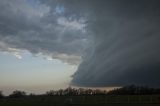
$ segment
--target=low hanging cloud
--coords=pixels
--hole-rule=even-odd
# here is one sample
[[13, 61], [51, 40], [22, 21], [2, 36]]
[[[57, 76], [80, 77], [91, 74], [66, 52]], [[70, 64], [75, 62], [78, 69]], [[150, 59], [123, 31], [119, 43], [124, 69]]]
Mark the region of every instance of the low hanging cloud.
[[134, 84], [154, 86], [158, 86], [160, 83], [160, 50], [159, 46], [160, 36], [160, 4], [159, 0], [104, 0], [81, 0], [77, 1], [73, 0], [35, 0], [36, 2], [29, 0], [16, 0], [12, 1], [6, 0], [2, 0], [0, 4], [0, 9], [3, 10], [0, 14], [0, 51], [4, 51], [13, 52], [8, 50], [8, 48], [15, 48], [11, 50], [27, 50], [34, 54], [41, 54], [49, 56], [54, 59], [58, 59], [71, 64], [77, 64], [81, 63], [73, 76], [72, 84], [78, 86], [121, 86], [129, 84]]
[[155, 86], [159, 86], [160, 82], [160, 54], [159, 42], [160, 40], [160, 7], [159, 9], [160, 2], [157, 0], [152, 1], [150, 0], [140, 0], [142, 1], [136, 0], [132, 1], [128, 0], [113, 0], [99, 1], [97, 0], [93, 1], [89, 0], [83, 1], [77, 3], [70, 0], [75, 4], [72, 6], [66, 2], [65, 3], [71, 10], [76, 11], [80, 13], [89, 14], [87, 17], [88, 21], [87, 29], [94, 38], [94, 40], [92, 52], [88, 53], [84, 58], [77, 71], [73, 76], [72, 84], [79, 86], [121, 86], [129, 84], [133, 84]]

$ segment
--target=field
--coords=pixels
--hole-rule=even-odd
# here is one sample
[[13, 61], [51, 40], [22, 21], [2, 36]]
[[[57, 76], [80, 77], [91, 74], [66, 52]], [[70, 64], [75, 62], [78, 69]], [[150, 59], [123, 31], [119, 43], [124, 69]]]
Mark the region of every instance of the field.
[[21, 98], [6, 98], [0, 99], [0, 106], [68, 106], [66, 105], [71, 106], [160, 106], [160, 95], [123, 95], [125, 96], [119, 95], [94, 95], [90, 96], [84, 95], [86, 96], [29, 96]]

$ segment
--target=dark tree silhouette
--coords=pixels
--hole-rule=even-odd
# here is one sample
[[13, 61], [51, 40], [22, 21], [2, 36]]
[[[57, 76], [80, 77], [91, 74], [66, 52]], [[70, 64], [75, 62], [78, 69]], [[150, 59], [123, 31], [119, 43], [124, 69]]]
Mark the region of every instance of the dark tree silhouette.
[[51, 91], [48, 91], [47, 90], [46, 95], [50, 96], [57, 95], [57, 92], [53, 90], [49, 90]]
[[158, 88], [150, 88], [146, 86], [141, 86], [129, 85], [131, 86], [127, 86], [120, 88], [109, 91], [107, 94], [118, 95], [145, 95], [156, 94], [160, 94], [160, 89]]
[[21, 91], [15, 90], [17, 91], [13, 91], [13, 93], [8, 96], [11, 98], [19, 98], [27, 96], [25, 95], [27, 94], [23, 91]]
[[0, 93], [0, 99], [3, 98], [4, 98], [4, 96], [1, 90]]
[[104, 89], [103, 91], [101, 90], [95, 89], [97, 90], [89, 89], [85, 89], [81, 88], [77, 89], [69, 87], [65, 89], [56, 90], [58, 91], [52, 90], [48, 91], [47, 90], [46, 95], [50, 96], [59, 95], [102, 95], [106, 94], [106, 92]]
[[51, 90], [47, 92], [46, 91], [46, 95], [50, 96], [59, 95], [59, 96], [64, 95], [145, 95], [156, 94], [160, 94], [160, 89], [158, 88], [150, 88], [146, 86], [141, 86], [129, 85], [131, 86], [127, 86], [115, 89], [112, 90], [107, 92], [108, 91], [96, 89], [87, 89], [81, 88], [77, 89], [69, 87], [65, 89], [61, 89], [56, 91], [55, 90]]

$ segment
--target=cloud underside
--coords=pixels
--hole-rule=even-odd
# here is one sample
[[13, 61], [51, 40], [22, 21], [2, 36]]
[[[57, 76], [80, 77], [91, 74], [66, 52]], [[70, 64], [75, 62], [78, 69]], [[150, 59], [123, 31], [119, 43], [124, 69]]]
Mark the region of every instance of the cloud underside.
[[[85, 50], [88, 42], [86, 42], [87, 38], [85, 35], [85, 19], [81, 18], [71, 18], [74, 16], [70, 16], [66, 17], [67, 16], [63, 15], [65, 10], [62, 11], [62, 7], [58, 6], [58, 4], [52, 7], [50, 7], [45, 4], [42, 4], [39, 0], [39, 2], [27, 0], [16, 0], [12, 1], [8, 0], [2, 0], [0, 4], [0, 9], [4, 11], [0, 11], [0, 51], [11, 52], [9, 53], [15, 54], [15, 49], [20, 51], [22, 50], [26, 50], [36, 55], [37, 54], [49, 55], [50, 57], [54, 57], [70, 64], [76, 65], [80, 63], [81, 59], [80, 60], [81, 56]], [[61, 58], [57, 58], [60, 54]], [[21, 57], [17, 55], [16, 55], [16, 57]]]
[[134, 84], [156, 86], [160, 85], [160, 50], [159, 46], [160, 36], [160, 4], [159, 0], [133, 0], [135, 1], [127, 0], [105, 0], [101, 1], [97, 0], [80, 0], [75, 2], [75, 0], [59, 0], [61, 1], [53, 0], [35, 0], [35, 2], [31, 2], [30, 0], [16, 0], [12, 1], [8, 0], [2, 0], [0, 4], [0, 9], [4, 11], [0, 11], [0, 52], [6, 51], [12, 53], [18, 57], [21, 58], [18, 54], [24, 50], [26, 50], [34, 54], [41, 54], [49, 56], [54, 59], [58, 59], [71, 64], [77, 65], [81, 62], [78, 69], [72, 77], [73, 77], [71, 84], [79, 86], [120, 86], [130, 84]]

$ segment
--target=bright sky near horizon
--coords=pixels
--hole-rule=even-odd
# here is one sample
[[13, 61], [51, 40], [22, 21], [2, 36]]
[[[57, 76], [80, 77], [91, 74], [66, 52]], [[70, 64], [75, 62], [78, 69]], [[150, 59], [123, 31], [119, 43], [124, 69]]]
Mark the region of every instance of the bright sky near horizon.
[[58, 60], [54, 59], [51, 60], [46, 58], [43, 58], [43, 56], [34, 56], [31, 54], [27, 52], [25, 52], [21, 55], [22, 57], [23, 58], [19, 58], [9, 53], [0, 53], [0, 85], [0, 90], [2, 90], [5, 94], [9, 94], [14, 90], [23, 90], [28, 92], [37, 93], [43, 93], [47, 91], [47, 90], [64, 88], [68, 87], [71, 79], [71, 75], [75, 72], [77, 66], [73, 65], [69, 65]]
[[[0, 37], [3, 36], [0, 40], [0, 88], [6, 95], [10, 94], [13, 90], [23, 90], [27, 92], [34, 93], [43, 93], [47, 91], [47, 90], [65, 88], [69, 86], [73, 75], [77, 68], [80, 61], [80, 56], [70, 55], [63, 53], [63, 49], [67, 49], [67, 43], [70, 48], [70, 43], [75, 43], [67, 40], [66, 43], [63, 39], [64, 33], [70, 34], [70, 32], [82, 29], [83, 25], [77, 21], [73, 20], [72, 22], [68, 21], [63, 14], [65, 10], [63, 6], [57, 5], [53, 7], [53, 14], [50, 13], [50, 7], [45, 5], [41, 4], [39, 0], [16, 0], [10, 1], [4, 0], [0, 2], [0, 8], [2, 7], [5, 12], [0, 11], [0, 26], [4, 28], [8, 34], [6, 35], [0, 32]], [[18, 40], [18, 42], [27, 42], [23, 45], [34, 49], [27, 51], [24, 47], [11, 47], [5, 41], [2, 40], [7, 39], [12, 41], [16, 39], [16, 36], [26, 36]], [[40, 30], [36, 32], [33, 27], [37, 27], [41, 26]], [[14, 38], [6, 37], [13, 34]], [[12, 32], [14, 29], [18, 31], [16, 33]], [[24, 27], [24, 31], [22, 26], [27, 26], [28, 28]], [[48, 22], [45, 20], [54, 21], [52, 22]], [[9, 27], [4, 27], [9, 24]], [[46, 19], [50, 17], [52, 19]], [[58, 47], [54, 47], [55, 44]], [[21, 46], [21, 44], [16, 45]], [[8, 24], [8, 20], [10, 21]], [[37, 46], [36, 48], [33, 46]], [[76, 47], [72, 47], [73, 49]]]

